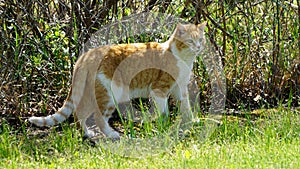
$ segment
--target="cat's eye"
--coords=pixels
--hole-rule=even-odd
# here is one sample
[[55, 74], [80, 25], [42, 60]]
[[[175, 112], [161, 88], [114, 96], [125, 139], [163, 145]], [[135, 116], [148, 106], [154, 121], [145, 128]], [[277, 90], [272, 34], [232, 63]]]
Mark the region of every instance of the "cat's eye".
[[192, 40], [187, 40], [187, 43], [192, 44], [195, 42]]

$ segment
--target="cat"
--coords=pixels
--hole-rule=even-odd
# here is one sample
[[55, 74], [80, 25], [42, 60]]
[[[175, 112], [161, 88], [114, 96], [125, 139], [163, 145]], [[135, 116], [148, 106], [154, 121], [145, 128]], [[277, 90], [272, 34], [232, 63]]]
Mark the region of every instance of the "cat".
[[167, 41], [163, 43], [152, 42], [144, 43], [121, 44], [101, 46], [90, 50], [81, 56], [76, 63], [73, 74], [72, 85], [67, 98], [63, 105], [55, 114], [44, 117], [30, 117], [28, 120], [38, 126], [52, 126], [62, 122], [68, 118], [74, 112], [76, 112], [76, 116], [84, 132], [84, 136], [90, 138], [95, 134], [87, 128], [86, 121], [89, 116], [94, 115], [95, 123], [105, 135], [107, 137], [115, 139], [120, 138], [120, 134], [108, 125], [108, 121], [115, 109], [115, 105], [129, 100], [135, 98], [144, 98], [151, 97], [154, 101], [158, 112], [168, 115], [168, 98], [171, 94], [176, 100], [180, 101], [180, 112], [187, 116], [189, 121], [191, 108], [189, 103], [187, 87], [195, 58], [199, 52], [203, 50], [205, 46], [204, 30], [206, 26], [206, 22], [197, 25], [193, 24], [177, 24], [173, 33]]

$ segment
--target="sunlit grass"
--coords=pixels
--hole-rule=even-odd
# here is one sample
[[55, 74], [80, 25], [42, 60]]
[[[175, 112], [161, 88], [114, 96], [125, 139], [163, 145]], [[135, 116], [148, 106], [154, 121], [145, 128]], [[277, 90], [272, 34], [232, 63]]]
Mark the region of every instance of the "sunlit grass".
[[[193, 129], [193, 134], [186, 138], [180, 141], [172, 142], [171, 146], [162, 147], [160, 151], [154, 151], [151, 141], [148, 145], [131, 145], [133, 148], [120, 147], [119, 152], [106, 146], [105, 140], [100, 140], [96, 146], [90, 145], [88, 141], [83, 141], [78, 130], [67, 124], [62, 126], [62, 131], [56, 131], [54, 128], [38, 134], [24, 125], [23, 128], [17, 130], [5, 124], [2, 123], [0, 139], [0, 167], [3, 168], [101, 168], [294, 168], [299, 166], [300, 156], [300, 124], [300, 117], [299, 112], [283, 109], [273, 110], [263, 110], [260, 112], [249, 112], [249, 118], [241, 118], [230, 116], [224, 118], [223, 124], [219, 126], [210, 138], [203, 142], [198, 135], [202, 127], [195, 125]], [[129, 138], [125, 136], [120, 141], [114, 142], [108, 141], [112, 147], [126, 145], [122, 142], [128, 142]], [[252, 113], [261, 114], [261, 117], [254, 119], [250, 117]], [[139, 154], [139, 156], [127, 156], [121, 153], [126, 150], [128, 154]], [[147, 136], [140, 140], [147, 139]], [[144, 148], [142, 152], [141, 147]]]

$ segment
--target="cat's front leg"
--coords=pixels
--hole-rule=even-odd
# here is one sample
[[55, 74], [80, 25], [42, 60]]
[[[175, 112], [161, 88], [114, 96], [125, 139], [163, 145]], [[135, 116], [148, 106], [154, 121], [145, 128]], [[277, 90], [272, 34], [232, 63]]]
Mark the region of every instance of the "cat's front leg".
[[182, 120], [182, 124], [183, 123], [191, 122], [192, 121], [194, 117], [192, 112], [189, 100], [188, 93], [184, 93], [182, 98], [180, 100], [180, 111]]
[[159, 114], [166, 116], [167, 116], [169, 112], [168, 111], [168, 99], [167, 95], [162, 93], [163, 92], [157, 92], [159, 91], [155, 90], [151, 92], [151, 97], [154, 99], [155, 105]]
[[192, 121], [193, 117], [193, 115], [190, 104], [189, 99], [188, 89], [186, 88], [180, 88], [177, 86], [176, 86], [173, 91], [172, 94], [175, 99], [180, 102], [180, 110], [182, 122], [184, 123]]

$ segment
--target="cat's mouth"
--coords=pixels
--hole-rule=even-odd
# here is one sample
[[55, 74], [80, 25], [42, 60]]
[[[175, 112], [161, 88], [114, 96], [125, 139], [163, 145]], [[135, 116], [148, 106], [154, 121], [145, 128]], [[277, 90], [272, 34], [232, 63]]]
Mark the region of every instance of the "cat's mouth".
[[198, 54], [202, 51], [202, 47], [192, 47], [194, 48], [190, 48], [191, 52]]

